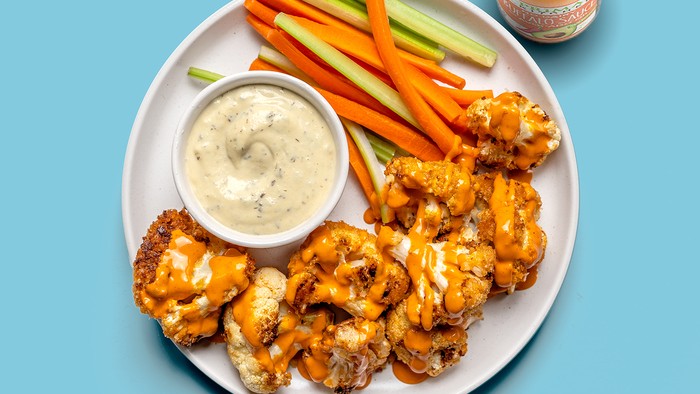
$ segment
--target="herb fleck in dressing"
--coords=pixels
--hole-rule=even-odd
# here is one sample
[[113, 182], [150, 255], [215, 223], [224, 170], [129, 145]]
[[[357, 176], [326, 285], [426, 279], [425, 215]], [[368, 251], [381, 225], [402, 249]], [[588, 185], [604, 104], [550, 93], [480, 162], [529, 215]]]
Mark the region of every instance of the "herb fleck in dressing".
[[306, 100], [292, 91], [270, 85], [246, 85], [232, 90], [213, 100], [202, 112], [194, 124], [186, 146], [185, 161], [186, 173], [195, 195], [205, 209], [221, 223], [235, 230], [255, 234], [270, 234], [293, 228], [312, 215], [329, 196], [334, 179], [336, 150], [330, 130], [322, 115]]

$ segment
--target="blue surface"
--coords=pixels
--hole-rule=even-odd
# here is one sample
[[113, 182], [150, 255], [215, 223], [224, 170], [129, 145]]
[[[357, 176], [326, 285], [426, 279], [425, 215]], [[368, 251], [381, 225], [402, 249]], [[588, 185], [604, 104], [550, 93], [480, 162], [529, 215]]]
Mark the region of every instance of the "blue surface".
[[[141, 101], [157, 71], [188, 33], [226, 2], [222, 0], [203, 2], [125, 0], [104, 5], [86, 1], [42, 2], [12, 2], [2, 7], [0, 29], [2, 172], [2, 270], [4, 302], [0, 330], [4, 340], [0, 392], [215, 393], [223, 391], [192, 366], [161, 334], [157, 324], [141, 315], [133, 305], [130, 288], [131, 275], [122, 229], [120, 198], [122, 165], [130, 130]], [[697, 164], [700, 128], [698, 124], [697, 24], [694, 17], [700, 10], [698, 2], [648, 3], [605, 0], [595, 24], [574, 40], [552, 46], [523, 42], [549, 80], [562, 105], [575, 143], [580, 175], [581, 207], [578, 236], [570, 269], [559, 296], [540, 330], [513, 362], [476, 392], [481, 393], [697, 392], [700, 323], [694, 287], [700, 275], [698, 251]], [[494, 0], [473, 1], [503, 24]]]

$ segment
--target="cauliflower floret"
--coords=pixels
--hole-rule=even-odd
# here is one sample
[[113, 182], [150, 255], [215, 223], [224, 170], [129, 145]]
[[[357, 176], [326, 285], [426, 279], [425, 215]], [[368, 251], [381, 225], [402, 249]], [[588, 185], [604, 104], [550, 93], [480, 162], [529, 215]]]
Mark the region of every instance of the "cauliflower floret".
[[389, 305], [397, 304], [406, 294], [409, 284], [409, 280], [404, 268], [392, 260], [385, 262], [376, 248], [376, 237], [365, 230], [359, 229], [342, 222], [332, 222], [328, 221], [311, 233], [299, 250], [292, 255], [288, 267], [289, 282], [286, 295], [287, 302], [301, 313], [305, 313], [309, 306], [320, 303], [329, 303], [344, 309], [354, 316], [361, 316], [374, 321]]
[[424, 162], [412, 157], [402, 157], [391, 160], [386, 167], [386, 182], [385, 191], [387, 203], [394, 211], [399, 228], [407, 231], [416, 225], [416, 221], [420, 219], [422, 226], [421, 231], [431, 231], [426, 237], [440, 240], [461, 235], [462, 239], [469, 236], [472, 214], [475, 208], [475, 197], [472, 185], [473, 181], [470, 168], [464, 165], [446, 161]]
[[316, 336], [320, 337], [324, 328], [332, 322], [332, 313], [326, 310], [313, 312], [301, 317], [290, 309], [284, 301], [287, 280], [284, 274], [272, 267], [264, 267], [256, 271], [251, 284], [242, 294], [229, 303], [225, 310], [223, 318], [228, 355], [234, 367], [238, 370], [242, 381], [249, 390], [258, 393], [271, 393], [282, 387], [290, 384], [291, 374], [287, 371], [290, 360]]
[[555, 122], [546, 114], [542, 108], [517, 92], [505, 92], [494, 98], [484, 98], [477, 100], [469, 106], [466, 112], [468, 123], [468, 129], [478, 137], [477, 146], [479, 150], [479, 160], [486, 166], [505, 169], [515, 169], [526, 170], [540, 165], [550, 153], [558, 148], [561, 138], [561, 133]]
[[546, 234], [537, 223], [540, 214], [541, 202], [539, 194], [528, 183], [506, 178], [499, 172], [490, 172], [475, 176], [475, 185], [477, 205], [489, 206], [481, 212], [478, 227], [479, 241], [493, 246], [496, 252], [496, 261], [494, 271], [494, 292], [506, 291], [511, 292], [526, 285], [530, 270], [535, 269], [544, 257], [547, 241]]
[[433, 326], [442, 324], [461, 325], [472, 316], [480, 313], [482, 306], [486, 301], [491, 287], [495, 258], [494, 249], [487, 245], [480, 245], [470, 248], [447, 241], [431, 242], [412, 232], [407, 235], [383, 225], [378, 236], [378, 248], [405, 265], [412, 283], [411, 291], [405, 301], [409, 309], [408, 318], [411, 323], [429, 331]]
[[407, 300], [410, 321], [428, 331], [436, 324], [459, 324], [474, 310], [478, 309], [486, 300], [491, 284], [495, 253], [490, 245], [467, 241], [475, 239], [474, 232], [478, 227], [471, 221], [476, 202], [471, 169], [467, 166], [444, 161], [436, 162], [423, 162], [414, 158], [397, 158], [388, 163], [386, 172], [387, 176], [386, 192], [388, 204], [395, 209], [411, 212], [411, 221], [402, 220], [401, 215], [397, 214], [397, 223], [381, 227], [378, 236], [378, 248], [385, 256], [385, 260], [395, 259], [405, 266], [412, 284]]
[[348, 393], [356, 388], [363, 387], [369, 380], [372, 373], [379, 371], [385, 366], [391, 351], [391, 345], [385, 334], [385, 320], [383, 316], [374, 322], [361, 317], [353, 317], [338, 324], [329, 326], [325, 329], [321, 338], [311, 342], [310, 346], [306, 348], [301, 358], [300, 365], [313, 381], [322, 383], [337, 393]]
[[[387, 338], [391, 342], [393, 350], [399, 360], [404, 363], [413, 371], [417, 373], [426, 373], [430, 376], [438, 376], [448, 368], [456, 364], [467, 351], [467, 335], [464, 325], [455, 326], [451, 325], [444, 325], [436, 326], [427, 331], [411, 323], [406, 312], [407, 304], [405, 300], [396, 307], [389, 310], [387, 314]], [[481, 318], [480, 312], [472, 316], [471, 320]]]
[[215, 237], [203, 228], [184, 210], [166, 210], [151, 224], [138, 251], [133, 265], [134, 273], [133, 293], [135, 302], [142, 312], [158, 320], [163, 328], [164, 335], [182, 345], [188, 346], [202, 338], [211, 336], [217, 332], [222, 306], [247, 287], [254, 268], [254, 262], [244, 249], [225, 242]]

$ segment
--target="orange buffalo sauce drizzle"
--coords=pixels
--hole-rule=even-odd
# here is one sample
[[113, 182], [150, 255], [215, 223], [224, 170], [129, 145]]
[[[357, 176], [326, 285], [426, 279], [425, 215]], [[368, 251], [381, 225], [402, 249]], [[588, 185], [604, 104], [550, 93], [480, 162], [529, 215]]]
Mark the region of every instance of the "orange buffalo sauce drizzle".
[[256, 300], [256, 284], [251, 284], [242, 294], [232, 300], [233, 314], [234, 320], [240, 327], [242, 332], [246, 339], [253, 348], [253, 356], [265, 370], [271, 373], [281, 373], [287, 370], [289, 363], [301, 348], [308, 347], [310, 342], [316, 338], [320, 338], [324, 328], [333, 320], [329, 311], [321, 310], [307, 314], [302, 318], [292, 311], [282, 316], [277, 326], [277, 335], [270, 346], [264, 346], [254, 324], [254, 320], [245, 318], [253, 307], [252, 303]]
[[429, 378], [429, 375], [425, 372], [420, 373], [414, 372], [407, 364], [397, 359], [392, 362], [392, 371], [396, 378], [400, 381], [406, 384], [417, 384], [422, 382]]
[[[205, 243], [197, 241], [191, 236], [176, 228], [172, 233], [168, 248], [162, 255], [156, 271], [156, 278], [141, 291], [140, 296], [143, 303], [155, 318], [163, 318], [169, 313], [177, 311], [187, 322], [187, 334], [195, 336], [212, 336], [217, 330], [219, 313], [210, 313], [224, 304], [226, 295], [234, 288], [244, 288], [248, 283], [248, 278], [245, 273], [248, 259], [236, 249], [226, 249], [223, 255], [211, 257], [206, 261], [207, 248]], [[200, 310], [200, 305], [192, 300], [203, 295], [208, 299], [209, 303], [206, 310]], [[210, 275], [196, 278], [195, 271], [205, 265], [209, 265]]]
[[532, 268], [541, 258], [543, 254], [543, 241], [540, 228], [536, 222], [535, 215], [537, 207], [536, 193], [532, 187], [525, 183], [521, 184], [526, 191], [525, 206], [523, 210], [525, 223], [521, 243], [516, 236], [515, 225], [518, 219], [515, 204], [515, 196], [516, 186], [513, 180], [506, 181], [499, 172], [494, 181], [494, 189], [489, 204], [495, 216], [495, 224], [494, 245], [497, 256], [494, 272], [494, 282], [501, 287], [509, 287], [513, 285], [513, 263], [518, 260], [525, 264], [528, 269]]
[[[351, 253], [347, 256], [343, 256], [337, 251], [335, 242], [329, 229], [324, 226], [315, 231], [312, 241], [301, 253], [301, 261], [297, 260], [298, 266], [293, 268], [298, 272], [303, 271], [303, 265], [309, 263], [315, 256], [317, 264], [321, 268], [316, 270], [315, 275], [318, 280], [315, 285], [315, 292], [320, 302], [331, 303], [342, 308], [352, 296], [352, 288], [356, 279], [355, 274], [356, 270], [353, 266], [353, 258], [362, 258], [362, 256], [355, 256]], [[362, 316], [370, 320], [376, 320], [386, 308], [383, 297], [388, 281], [388, 273], [383, 262], [379, 262], [373, 282], [369, 289], [367, 296], [362, 301]], [[297, 280], [293, 277], [288, 281], [286, 300], [293, 300], [298, 288]]]
[[[418, 191], [411, 190], [423, 188], [428, 184], [428, 173], [417, 171], [411, 174], [411, 183], [400, 187], [392, 187], [387, 190], [387, 204], [394, 209], [404, 206], [418, 199], [418, 204], [415, 223], [407, 235], [410, 241], [410, 247], [404, 263], [412, 282], [412, 291], [407, 300], [407, 314], [410, 322], [429, 331], [433, 326], [433, 312], [436, 304], [443, 304], [454, 325], [462, 322], [462, 316], [467, 302], [461, 288], [463, 274], [460, 269], [466, 257], [457, 251], [456, 234], [448, 235], [440, 250], [436, 250], [431, 243], [437, 236], [442, 215], [438, 212], [427, 215], [428, 203], [425, 198], [414, 198], [411, 194]], [[474, 195], [469, 183], [465, 183], [458, 194], [462, 199], [453, 203], [460, 212], [468, 212], [474, 204]], [[382, 227], [378, 232], [378, 245], [383, 254], [387, 254], [386, 250], [392, 248], [394, 233], [389, 227]], [[474, 158], [474, 152], [465, 146], [462, 165], [469, 165], [468, 158]], [[448, 283], [447, 288], [443, 289], [444, 297], [435, 289], [441, 278]], [[439, 210], [443, 209], [436, 198], [432, 197], [430, 209]], [[392, 258], [390, 254], [384, 258]], [[447, 178], [445, 182], [452, 182]]]
[[548, 145], [551, 139], [547, 132], [546, 125], [549, 120], [544, 112], [536, 112], [532, 107], [528, 107], [522, 113], [519, 104], [521, 96], [514, 92], [504, 92], [492, 100], [490, 109], [491, 117], [488, 127], [482, 125], [478, 134], [493, 136], [505, 142], [507, 149], [512, 150], [521, 128], [521, 121], [525, 123], [531, 135], [526, 139], [519, 141], [514, 162], [519, 169], [528, 169], [550, 151]]
[[491, 109], [491, 115], [489, 129], [495, 132], [494, 136], [504, 141], [508, 145], [512, 144], [519, 132], [520, 128], [520, 110], [518, 106], [518, 95], [512, 92], [506, 92], [499, 95], [492, 100]]
[[[439, 224], [440, 215], [433, 215], [435, 222], [426, 219], [425, 213], [426, 205], [423, 199], [419, 204], [416, 221], [407, 236], [410, 241], [410, 245], [405, 264], [408, 273], [412, 283], [412, 290], [407, 299], [407, 315], [410, 322], [427, 330], [433, 329], [433, 314], [436, 304], [443, 304], [452, 324], [458, 324], [462, 322], [462, 317], [467, 301], [461, 287], [464, 275], [460, 269], [466, 257], [457, 250], [457, 245], [449, 240], [441, 244], [441, 249], [437, 251], [429, 241], [436, 237]], [[387, 227], [381, 227], [378, 236], [378, 245], [382, 251], [391, 248], [394, 231]], [[437, 291], [438, 283], [442, 283], [443, 291]]]

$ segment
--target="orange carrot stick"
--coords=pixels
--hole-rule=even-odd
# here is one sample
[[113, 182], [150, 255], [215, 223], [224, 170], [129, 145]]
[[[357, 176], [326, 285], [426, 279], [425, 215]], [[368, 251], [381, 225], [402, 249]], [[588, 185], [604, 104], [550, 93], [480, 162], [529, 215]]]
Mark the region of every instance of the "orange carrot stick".
[[244, 5], [247, 10], [251, 13], [270, 26], [274, 26], [274, 19], [278, 12], [268, 7], [257, 0], [245, 0]]
[[268, 63], [261, 59], [257, 58], [255, 58], [251, 63], [249, 67], [249, 70], [254, 71], [252, 70], [273, 71], [283, 73], [287, 74], [286, 73], [285, 71], [269, 63]]
[[404, 64], [404, 70], [415, 88], [429, 105], [459, 131], [466, 129], [466, 113], [453, 98], [430, 78], [419, 70], [409, 64]]
[[455, 89], [447, 87], [442, 87], [443, 90], [451, 97], [461, 106], [465, 107], [470, 105], [478, 99], [483, 98], [493, 98], [493, 90], [469, 90]]
[[343, 97], [322, 89], [317, 89], [332, 106], [337, 114], [355, 122], [371, 130], [394, 143], [403, 149], [422, 160], [429, 161], [441, 160], [445, 157], [442, 152], [433, 142], [420, 132], [385, 115]]
[[[301, 25], [321, 39], [347, 55], [360, 59], [373, 66], [384, 71], [384, 67], [376, 47], [374, 40], [364, 32], [357, 29], [350, 31], [346, 29], [340, 29], [334, 26], [330, 26], [315, 22], [309, 19], [292, 16]], [[407, 63], [412, 65], [423, 72], [431, 78], [442, 82], [454, 87], [461, 88], [465, 86], [465, 80], [461, 77], [446, 70], [433, 61], [425, 59], [406, 51], [399, 49], [399, 56]]]
[[423, 58], [409, 52], [404, 51], [402, 56], [406, 61], [425, 73], [428, 76], [433, 79], [444, 83], [455, 88], [462, 89], [466, 84], [465, 78], [453, 73], [439, 65], [435, 61]]
[[411, 83], [402, 61], [394, 44], [385, 7], [384, 0], [367, 0], [366, 4], [371, 27], [379, 53], [388, 72], [409, 109], [426, 133], [445, 154], [449, 160], [461, 154], [462, 145], [461, 138], [454, 133], [430, 107], [423, 99]]
[[253, 14], [248, 14], [246, 17], [246, 22], [254, 28], [254, 30], [264, 38], [265, 38], [270, 31], [275, 28], [271, 26], [266, 23], [261, 19]]
[[372, 209], [378, 211], [378, 207], [375, 207], [377, 201], [374, 189], [370, 174], [365, 162], [364, 161], [359, 150], [351, 137], [350, 137], [347, 132], [345, 133], [348, 144], [349, 158], [349, 163], [357, 177], [361, 187], [366, 197], [368, 202]]
[[337, 27], [342, 29], [355, 30], [355, 28], [349, 24], [317, 8], [299, 0], [258, 0], [273, 9], [291, 15], [300, 16], [323, 24]]

